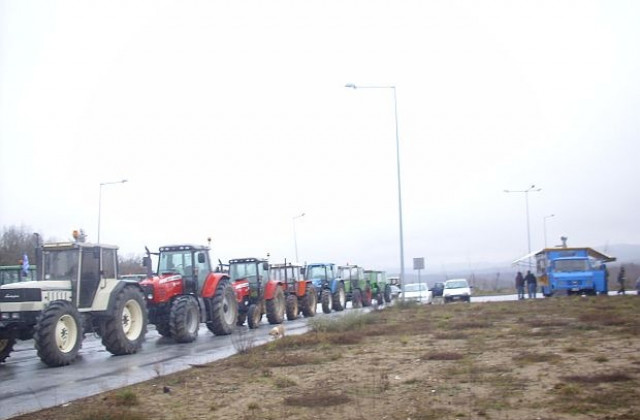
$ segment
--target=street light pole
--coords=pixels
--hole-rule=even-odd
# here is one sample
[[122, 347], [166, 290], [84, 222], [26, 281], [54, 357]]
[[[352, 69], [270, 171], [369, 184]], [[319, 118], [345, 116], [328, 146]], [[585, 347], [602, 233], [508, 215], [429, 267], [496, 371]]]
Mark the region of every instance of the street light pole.
[[545, 216], [544, 215], [543, 220], [544, 240], [545, 248], [547, 247], [547, 238], [546, 221], [547, 219], [555, 216], [554, 214], [550, 214], [550, 215]]
[[531, 266], [531, 244], [530, 229], [529, 206], [528, 196], [529, 192], [537, 192], [541, 191], [541, 188], [535, 188], [535, 185], [531, 185], [530, 187], [525, 190], [504, 190], [505, 193], [524, 193], [525, 196], [526, 208], [527, 236], [529, 265]]
[[401, 271], [400, 276], [400, 285], [404, 291], [404, 279], [405, 275], [404, 254], [403, 227], [402, 195], [401, 184], [400, 148], [399, 143], [398, 115], [397, 110], [397, 103], [396, 86], [357, 86], [353, 83], [345, 84], [345, 87], [355, 89], [393, 89], [395, 126], [396, 146], [397, 183], [399, 218], [399, 237], [400, 259], [400, 267]]
[[298, 259], [298, 251], [297, 242], [296, 223], [296, 219], [300, 218], [306, 215], [305, 214], [304, 212], [299, 215], [293, 217], [292, 219], [294, 236], [295, 257], [296, 258], [295, 263], [299, 262]]
[[100, 183], [99, 198], [98, 220], [97, 237], [97, 244], [100, 244], [100, 235], [101, 215], [101, 205], [102, 187], [106, 185], [118, 184], [122, 183], [126, 183], [128, 181], [125, 179], [118, 181]]

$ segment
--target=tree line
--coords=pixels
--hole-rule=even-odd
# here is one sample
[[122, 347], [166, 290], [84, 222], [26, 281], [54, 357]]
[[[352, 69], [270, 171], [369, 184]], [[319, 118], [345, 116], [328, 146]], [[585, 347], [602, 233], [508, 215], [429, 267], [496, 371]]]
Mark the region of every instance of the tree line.
[[[45, 239], [43, 235], [33, 231], [30, 227], [22, 225], [20, 226], [4, 226], [0, 238], [0, 266], [21, 264], [25, 253], [31, 266], [36, 264], [36, 257], [35, 250], [39, 242], [52, 242], [56, 239]], [[142, 256], [130, 254], [125, 256], [119, 255], [119, 263], [120, 273], [124, 274], [145, 273], [144, 269], [141, 264]], [[73, 238], [67, 241], [72, 242]]]

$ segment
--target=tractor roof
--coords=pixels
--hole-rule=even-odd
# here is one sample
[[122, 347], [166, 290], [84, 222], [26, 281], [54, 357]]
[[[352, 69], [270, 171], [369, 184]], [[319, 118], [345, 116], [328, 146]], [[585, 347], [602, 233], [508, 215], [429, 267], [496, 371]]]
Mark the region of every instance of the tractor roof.
[[114, 245], [100, 244], [95, 244], [83, 242], [58, 242], [52, 243], [43, 244], [43, 248], [46, 250], [59, 250], [79, 248], [93, 248], [97, 247], [107, 249], [118, 249], [118, 247]]
[[256, 258], [248, 257], [250, 258], [245, 258], [233, 259], [229, 260], [229, 264], [240, 263], [254, 263], [267, 262], [267, 260], [265, 259]]
[[161, 246], [160, 248], [160, 252], [182, 251], [186, 250], [190, 251], [209, 250], [210, 248], [206, 246], [201, 245], [185, 244], [181, 244], [179, 245], [169, 245]]

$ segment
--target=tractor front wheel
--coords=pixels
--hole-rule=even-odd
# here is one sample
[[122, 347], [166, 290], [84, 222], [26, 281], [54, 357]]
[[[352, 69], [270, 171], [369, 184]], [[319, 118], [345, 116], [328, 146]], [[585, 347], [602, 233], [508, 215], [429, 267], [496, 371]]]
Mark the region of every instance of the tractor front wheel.
[[194, 298], [190, 296], [182, 296], [175, 299], [172, 304], [169, 323], [171, 335], [177, 343], [185, 343], [192, 342], [197, 338], [200, 321], [200, 310], [198, 305]]
[[11, 353], [16, 342], [16, 339], [12, 338], [8, 338], [6, 339], [0, 339], [0, 363], [3, 363], [10, 354]]
[[213, 297], [210, 301], [212, 316], [210, 322], [207, 322], [207, 328], [216, 335], [226, 335], [231, 334], [238, 320], [238, 306], [235, 297], [235, 293], [233, 288], [227, 280], [223, 280], [219, 284]]
[[302, 305], [302, 312], [305, 317], [311, 317], [315, 316], [317, 309], [317, 293], [315, 287], [309, 285], [305, 294], [301, 301]]
[[360, 308], [363, 306], [362, 299], [362, 292], [358, 289], [354, 289], [352, 292], [352, 296], [351, 300], [352, 304], [352, 308]]
[[344, 289], [344, 284], [340, 283], [337, 290], [336, 291], [333, 296], [333, 309], [337, 311], [341, 311], [345, 309], [346, 309], [346, 304], [347, 300], [346, 293]]
[[388, 284], [386, 284], [384, 290], [384, 299], [385, 303], [390, 303], [392, 299], [391, 290], [391, 286]]
[[273, 298], [266, 301], [266, 306], [267, 318], [270, 324], [279, 324], [283, 322], [285, 313], [285, 296], [282, 288], [277, 286]]
[[331, 313], [331, 312], [333, 305], [333, 296], [330, 290], [325, 288], [322, 292], [321, 296], [322, 306], [323, 313], [327, 314]]
[[252, 329], [258, 328], [262, 317], [262, 313], [259, 305], [251, 304], [248, 309], [247, 315], [249, 328]]
[[287, 319], [291, 321], [297, 319], [299, 314], [298, 299], [296, 295], [291, 293], [286, 296], [286, 313]]
[[69, 365], [76, 359], [82, 343], [82, 327], [80, 315], [76, 307], [67, 301], [55, 301], [46, 307], [38, 319], [35, 329], [34, 340], [37, 353], [41, 360], [47, 365], [52, 367]]
[[115, 300], [115, 304], [111, 310], [111, 314], [104, 322], [103, 329], [102, 342], [106, 349], [114, 355], [123, 355], [136, 353], [142, 346], [147, 330], [147, 311], [145, 305], [145, 301], [141, 291], [135, 287], [127, 286], [119, 292]]

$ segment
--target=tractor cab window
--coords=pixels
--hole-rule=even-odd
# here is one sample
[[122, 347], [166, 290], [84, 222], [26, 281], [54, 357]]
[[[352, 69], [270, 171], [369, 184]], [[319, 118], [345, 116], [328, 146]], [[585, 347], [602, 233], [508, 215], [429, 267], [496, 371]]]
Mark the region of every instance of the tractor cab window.
[[187, 275], [191, 275], [191, 271], [193, 266], [192, 261], [192, 255], [190, 251], [175, 251], [173, 252], [164, 252], [160, 255], [158, 272], [160, 275], [172, 273], [179, 274], [183, 276]]
[[100, 253], [93, 248], [84, 248], [82, 252], [81, 273], [79, 289], [79, 307], [90, 307], [92, 304], [94, 296], [100, 281]]
[[320, 279], [324, 280], [326, 277], [326, 272], [327, 268], [323, 266], [313, 266], [308, 268], [307, 274], [307, 278], [312, 279]]
[[116, 278], [116, 266], [117, 262], [116, 255], [116, 249], [102, 249], [102, 265], [103, 277], [108, 279], [112, 279]]
[[230, 273], [231, 281], [235, 281], [241, 279], [246, 279], [251, 284], [257, 284], [258, 278], [257, 264], [254, 261], [249, 263], [239, 263], [230, 265]]
[[66, 250], [54, 250], [44, 251], [43, 254], [44, 265], [43, 270], [45, 280], [63, 280], [76, 281], [78, 276], [79, 253], [79, 249], [70, 249]]
[[[200, 252], [196, 254], [195, 263], [196, 270], [195, 274], [197, 278], [198, 288], [201, 289], [203, 285], [206, 278], [210, 271], [210, 264], [208, 260], [208, 254], [205, 252]], [[198, 261], [203, 260], [203, 263]]]

